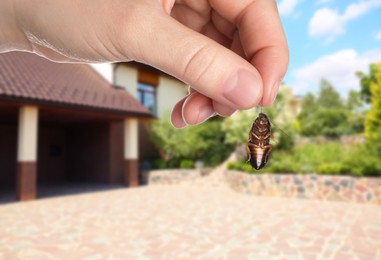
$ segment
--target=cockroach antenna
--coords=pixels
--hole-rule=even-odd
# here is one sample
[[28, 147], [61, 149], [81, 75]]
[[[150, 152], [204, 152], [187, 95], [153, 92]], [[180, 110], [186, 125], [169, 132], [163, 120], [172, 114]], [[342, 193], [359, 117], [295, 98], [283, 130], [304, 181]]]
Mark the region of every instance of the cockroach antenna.
[[288, 137], [291, 138], [291, 136], [287, 134], [284, 130], [281, 129], [283, 128], [278, 127], [274, 122], [269, 119], [271, 125], [272, 125], [276, 128], [278, 129], [284, 134]]

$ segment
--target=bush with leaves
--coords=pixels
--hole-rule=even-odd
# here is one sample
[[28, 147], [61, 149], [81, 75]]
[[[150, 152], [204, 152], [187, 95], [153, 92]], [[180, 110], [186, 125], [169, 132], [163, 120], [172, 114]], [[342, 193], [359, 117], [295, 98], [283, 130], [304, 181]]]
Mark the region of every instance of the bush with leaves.
[[[221, 127], [222, 118], [213, 118], [208, 121], [196, 126], [190, 126], [180, 129], [175, 129], [168, 120], [159, 120], [153, 123], [152, 126], [151, 139], [155, 145], [161, 152], [162, 157], [166, 163], [166, 167], [180, 167], [181, 160], [190, 160], [194, 162], [198, 160], [203, 161], [206, 166], [215, 166], [224, 160], [234, 149], [233, 145], [226, 143], [225, 133]], [[163, 118], [169, 118], [168, 114], [167, 116], [163, 116]]]
[[362, 103], [359, 92], [351, 91], [348, 96], [347, 100], [342, 100], [339, 94], [329, 82], [323, 79], [321, 83], [319, 92], [316, 96], [311, 93], [307, 94], [303, 99], [301, 105], [301, 110], [298, 117], [301, 135], [310, 137], [319, 136], [324, 136], [330, 138], [337, 138], [342, 135], [354, 134], [362, 132], [364, 123], [363, 124], [364, 113], [362, 109]]
[[[363, 89], [368, 88], [369, 93], [369, 97], [371, 106], [369, 111], [366, 116], [365, 123], [365, 135], [368, 141], [372, 146], [376, 146], [379, 154], [381, 154], [381, 63], [376, 64], [372, 64], [370, 67], [370, 75], [367, 77], [364, 76], [362, 82], [366, 81], [369, 85], [363, 85]], [[364, 79], [367, 78], [367, 80]]]

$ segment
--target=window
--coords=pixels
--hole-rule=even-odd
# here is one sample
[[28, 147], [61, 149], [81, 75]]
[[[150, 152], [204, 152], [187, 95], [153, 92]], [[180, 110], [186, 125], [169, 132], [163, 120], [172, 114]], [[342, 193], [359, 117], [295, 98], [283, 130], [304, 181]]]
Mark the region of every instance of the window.
[[157, 111], [156, 92], [156, 87], [148, 84], [142, 83], [138, 83], [138, 87], [137, 98], [140, 102], [142, 104], [148, 109], [155, 115], [156, 115]]

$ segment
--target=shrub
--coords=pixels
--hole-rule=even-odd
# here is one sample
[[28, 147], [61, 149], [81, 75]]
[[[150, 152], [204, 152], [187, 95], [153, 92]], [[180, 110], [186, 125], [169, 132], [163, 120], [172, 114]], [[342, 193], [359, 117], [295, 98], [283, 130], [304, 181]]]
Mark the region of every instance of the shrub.
[[378, 155], [368, 147], [365, 145], [358, 145], [353, 148], [343, 160], [344, 169], [343, 170], [344, 173], [347, 174], [360, 177], [361, 176], [381, 176], [381, 161]]
[[157, 169], [164, 169], [166, 166], [166, 162], [162, 159], [157, 159], [153, 161], [154, 168]]
[[335, 175], [339, 175], [341, 174], [343, 170], [343, 166], [339, 163], [322, 163], [324, 164], [320, 164], [316, 169], [316, 172], [320, 174]]
[[180, 163], [180, 168], [183, 169], [189, 169], [194, 168], [194, 162], [190, 160], [182, 160]]
[[[217, 165], [227, 158], [230, 153], [234, 150], [234, 145], [225, 143], [226, 133], [222, 130], [220, 118], [212, 118], [202, 124], [195, 126], [191, 126], [181, 129], [175, 129], [168, 120], [158, 120], [152, 124], [152, 130], [150, 134], [150, 138], [156, 146], [161, 152], [163, 157], [168, 158], [166, 164], [167, 167], [179, 167], [181, 160], [190, 160], [194, 161], [201, 160], [205, 163], [205, 166], [213, 166]], [[163, 116], [168, 118], [169, 116]]]
[[321, 144], [313, 143], [309, 143], [296, 147], [292, 155], [285, 154], [284, 157], [288, 156], [289, 160], [297, 162], [300, 166], [304, 164], [311, 165], [316, 172], [316, 167], [321, 164], [326, 163], [335, 163], [341, 160], [343, 152], [343, 146], [338, 142], [326, 142], [328, 143]]
[[298, 168], [296, 163], [291, 160], [274, 161], [274, 159], [271, 164], [268, 165], [268, 171], [275, 173], [294, 173], [298, 172]]
[[258, 171], [254, 170], [248, 162], [237, 162], [228, 164], [228, 169], [232, 169], [253, 174], [269, 172], [272, 173], [311, 173], [315, 172], [319, 174], [344, 175], [350, 175], [358, 177], [365, 176], [381, 176], [381, 156], [377, 154], [377, 150], [368, 145], [360, 144], [348, 146], [344, 146], [337, 142], [326, 142], [328, 143], [318, 144], [310, 143], [296, 147], [293, 151], [289, 152], [274, 150], [270, 156], [270, 160], [267, 166]]

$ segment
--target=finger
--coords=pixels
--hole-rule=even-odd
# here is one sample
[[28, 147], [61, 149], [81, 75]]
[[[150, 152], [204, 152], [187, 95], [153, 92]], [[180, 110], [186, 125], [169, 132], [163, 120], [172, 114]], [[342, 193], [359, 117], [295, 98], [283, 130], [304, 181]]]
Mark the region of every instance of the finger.
[[188, 88], [188, 94], [192, 94], [193, 93], [198, 91], [194, 90], [190, 85]]
[[270, 105], [273, 101], [280, 83], [286, 72], [288, 64], [288, 49], [282, 26], [280, 20], [275, 0], [245, 0], [239, 1], [215, 0], [210, 0], [212, 7], [222, 16], [231, 22], [237, 24], [239, 31], [242, 46], [250, 62], [261, 74], [263, 81], [263, 105]]
[[235, 25], [231, 23], [220, 15], [219, 14], [218, 12], [213, 11], [211, 17], [211, 19], [216, 28], [228, 38], [231, 39], [233, 39], [235, 32], [237, 28]]
[[213, 107], [216, 113], [221, 116], [225, 117], [230, 116], [236, 111], [236, 109], [229, 107], [223, 104], [216, 102], [218, 101], [213, 101]]
[[190, 28], [196, 31], [201, 31], [205, 24], [208, 22], [209, 18], [209, 12], [205, 13], [208, 15], [203, 15], [203, 13], [198, 12], [192, 8], [187, 5], [183, 4], [176, 4], [172, 9], [170, 13], [172, 17], [173, 17], [178, 21]]
[[217, 29], [212, 23], [208, 23], [204, 28], [202, 32], [203, 34], [218, 43], [219, 43], [225, 47], [228, 48], [231, 46], [232, 40], [227, 37], [219, 31]]
[[215, 110], [214, 112], [213, 104], [211, 99], [199, 93], [195, 92], [188, 96], [183, 105], [182, 110], [182, 116], [184, 121], [189, 125], [196, 125], [204, 122], [211, 117], [215, 115]]
[[176, 104], [172, 110], [171, 115], [171, 122], [174, 128], [182, 128], [186, 126], [187, 125], [183, 118], [182, 113], [182, 108], [184, 103], [188, 96], [186, 96], [178, 102]]
[[230, 47], [230, 49], [236, 53], [238, 55], [245, 59], [246, 59], [246, 55], [244, 50], [241, 44], [240, 36], [238, 31], [236, 31], [235, 35], [234, 35], [232, 43]]
[[[225, 116], [224, 117], [232, 115], [236, 110], [237, 109], [232, 108], [217, 102], [218, 101], [212, 101], [213, 107], [216, 113], [221, 116]], [[189, 94], [197, 92], [197, 91], [189, 87]]]
[[[233, 108], [248, 109], [255, 106], [260, 102], [262, 94], [262, 80], [257, 70], [249, 63], [238, 55], [207, 37], [188, 28], [167, 15], [163, 12], [152, 12], [149, 19], [144, 18], [140, 23], [136, 23], [138, 28], [134, 28], [135, 35], [128, 34], [130, 38], [126, 39], [127, 44], [129, 44], [129, 50], [138, 50], [130, 55], [136, 60], [147, 63], [164, 71], [182, 80], [191, 86], [200, 93], [210, 98]], [[139, 34], [140, 41], [136, 42], [130, 39], [136, 37], [136, 34]], [[155, 43], [156, 49], [152, 50], [152, 43]]]
[[[262, 106], [271, 105], [273, 102], [279, 89], [280, 84], [286, 72], [288, 64], [288, 49], [287, 44], [279, 17], [275, 1], [261, 0], [263, 1], [256, 1], [257, 5], [251, 8], [258, 8], [262, 10], [268, 10], [268, 12], [264, 11], [263, 24], [260, 26], [256, 25], [259, 21], [254, 17], [248, 13], [242, 16], [240, 27], [242, 28], [242, 33], [240, 33], [242, 45], [248, 56], [251, 63], [257, 68], [261, 75], [264, 83]], [[254, 26], [250, 25], [254, 22]], [[257, 44], [252, 44], [254, 42]]]

